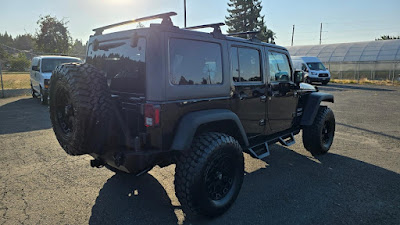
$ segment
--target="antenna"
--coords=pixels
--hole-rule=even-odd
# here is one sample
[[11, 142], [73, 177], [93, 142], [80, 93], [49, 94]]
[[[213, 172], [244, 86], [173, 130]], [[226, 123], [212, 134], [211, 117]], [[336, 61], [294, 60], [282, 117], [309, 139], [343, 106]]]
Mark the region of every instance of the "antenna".
[[173, 26], [173, 24], [170, 17], [173, 16], [177, 15], [177, 13], [173, 12], [170, 12], [166, 13], [160, 14], [144, 17], [135, 19], [109, 25], [93, 29], [94, 32], [95, 30], [95, 36], [97, 35], [101, 35], [103, 32], [105, 30], [116, 27], [129, 24], [134, 23], [152, 20], [157, 19], [163, 19], [161, 24], [164, 25]]

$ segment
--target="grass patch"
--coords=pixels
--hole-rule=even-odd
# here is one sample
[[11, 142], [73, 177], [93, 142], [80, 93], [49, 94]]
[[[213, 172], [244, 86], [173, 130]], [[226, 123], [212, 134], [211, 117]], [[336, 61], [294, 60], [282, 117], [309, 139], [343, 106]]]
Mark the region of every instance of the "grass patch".
[[330, 81], [331, 83], [346, 84], [358, 84], [373, 85], [377, 85], [396, 86], [400, 86], [400, 82], [399, 81], [395, 81], [393, 82], [390, 80], [368, 80], [367, 78], [363, 78], [358, 81], [359, 80], [345, 79], [331, 79]]
[[5, 90], [10, 89], [29, 89], [30, 87], [30, 75], [31, 74], [22, 72], [16, 73], [12, 73], [6, 72], [8, 73], [3, 73], [3, 85]]

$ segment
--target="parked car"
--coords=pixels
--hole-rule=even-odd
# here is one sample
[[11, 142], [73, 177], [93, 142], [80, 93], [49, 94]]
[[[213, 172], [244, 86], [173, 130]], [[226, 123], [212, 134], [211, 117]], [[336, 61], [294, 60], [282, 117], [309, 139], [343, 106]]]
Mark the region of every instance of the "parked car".
[[[143, 174], [157, 165], [161, 167], [176, 164], [175, 175], [175, 191], [184, 211], [214, 217], [222, 214], [233, 204], [241, 188], [244, 176], [244, 162], [243, 151], [260, 160], [270, 155], [269, 146], [278, 142], [287, 147], [295, 143], [295, 135], [302, 131], [304, 147], [314, 155], [327, 153], [332, 144], [335, 130], [335, 118], [332, 110], [321, 102], [334, 102], [333, 95], [320, 92], [311, 85], [303, 83], [303, 72], [294, 70], [289, 53], [284, 47], [262, 42], [254, 38], [244, 39], [223, 34], [220, 29], [223, 23], [204, 25], [182, 29], [173, 25], [170, 17], [177, 13], [168, 13], [132, 20], [136, 22], [159, 18], [162, 24], [153, 24], [149, 27], [104, 34], [104, 30], [132, 22], [128, 21], [95, 29], [95, 34], [90, 37], [85, 64], [64, 64], [57, 67], [50, 81], [50, 116], [54, 132], [62, 148], [70, 155], [90, 154], [94, 158], [91, 162], [92, 167], [105, 167], [117, 173]], [[215, 28], [211, 33], [195, 31], [205, 27]], [[234, 35], [250, 34], [246, 32]]]
[[293, 64], [295, 68], [301, 70], [306, 73], [305, 77], [305, 81], [308, 83], [316, 82], [320, 82], [324, 85], [326, 85], [330, 80], [331, 76], [329, 71], [320, 60], [318, 57], [298, 56], [293, 56], [292, 59]]
[[59, 56], [39, 56], [33, 58], [31, 67], [30, 74], [31, 87], [32, 97], [40, 97], [41, 104], [47, 104], [48, 100], [48, 93], [49, 83], [52, 72], [59, 64], [77, 62], [79, 63], [82, 62], [81, 59], [75, 57]]

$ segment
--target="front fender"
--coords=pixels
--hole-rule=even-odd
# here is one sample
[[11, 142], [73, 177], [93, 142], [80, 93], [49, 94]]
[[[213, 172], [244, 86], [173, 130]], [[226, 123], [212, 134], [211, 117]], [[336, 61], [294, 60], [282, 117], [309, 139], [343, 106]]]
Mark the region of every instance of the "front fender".
[[190, 148], [192, 142], [197, 130], [201, 125], [206, 124], [211, 122], [224, 121], [229, 120], [236, 124], [242, 139], [242, 142], [248, 147], [249, 143], [244, 129], [237, 115], [231, 111], [226, 109], [213, 109], [211, 110], [205, 110], [194, 112], [189, 113], [182, 117], [177, 128], [173, 142], [171, 148], [173, 150], [186, 150]]
[[334, 96], [331, 94], [319, 92], [313, 92], [309, 94], [308, 94], [305, 100], [305, 104], [302, 118], [299, 125], [306, 126], [312, 125], [316, 115], [319, 109], [320, 104], [322, 101], [334, 103]]

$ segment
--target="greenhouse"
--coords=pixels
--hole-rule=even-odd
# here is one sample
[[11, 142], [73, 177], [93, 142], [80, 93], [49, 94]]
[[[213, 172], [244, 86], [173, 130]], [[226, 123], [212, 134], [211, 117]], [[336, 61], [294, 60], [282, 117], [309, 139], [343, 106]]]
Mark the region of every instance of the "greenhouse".
[[329, 69], [333, 78], [342, 79], [360, 79], [365, 78], [373, 80], [400, 80], [400, 40], [386, 40], [384, 41], [379, 41], [361, 42], [321, 45], [299, 46], [292, 46], [287, 48], [292, 56], [317, 56]]

